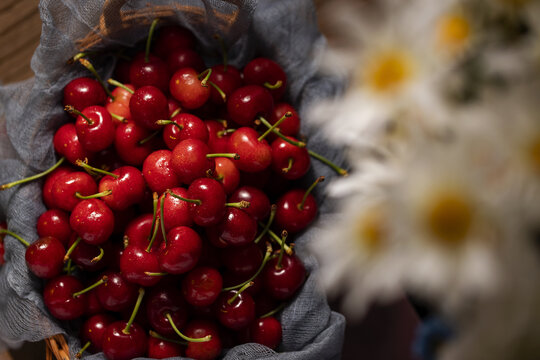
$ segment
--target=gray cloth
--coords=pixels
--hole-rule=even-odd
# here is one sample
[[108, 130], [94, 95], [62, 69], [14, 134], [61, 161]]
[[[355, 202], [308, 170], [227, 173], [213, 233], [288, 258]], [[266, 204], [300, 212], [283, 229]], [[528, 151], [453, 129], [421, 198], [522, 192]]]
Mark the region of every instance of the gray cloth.
[[[229, 48], [230, 63], [240, 67], [256, 54], [262, 54], [275, 60], [283, 66], [289, 78], [288, 100], [299, 108], [302, 115], [309, 104], [338, 92], [341, 86], [331, 79], [317, 76], [313, 54], [325, 44], [317, 28], [314, 7], [310, 0], [251, 0], [226, 2], [214, 0], [176, 2], [169, 0], [126, 1], [121, 11], [133, 11], [155, 6], [188, 5], [205, 12], [203, 17], [195, 16], [184, 7], [173, 7], [174, 11], [165, 14], [165, 20], [182, 24], [192, 30], [202, 45], [210, 65], [220, 60], [213, 35], [220, 32]], [[43, 23], [41, 41], [32, 59], [35, 78], [21, 83], [0, 87], [0, 113], [5, 119], [0, 120], [0, 184], [42, 171], [56, 162], [52, 139], [55, 129], [70, 120], [61, 107], [62, 89], [72, 78], [89, 74], [80, 66], [66, 64], [66, 59], [77, 52], [77, 41], [96, 29], [105, 0], [41, 0], [40, 11]], [[314, 277], [310, 275], [298, 296], [279, 315], [283, 325], [283, 342], [278, 353], [256, 344], [246, 344], [229, 350], [224, 359], [339, 359], [341, 351], [345, 324], [343, 316], [331, 311], [324, 296], [318, 289]], [[6, 263], [0, 270], [0, 340], [13, 347], [23, 341], [37, 341], [59, 333], [65, 333], [73, 355], [80, 347], [73, 328], [67, 323], [62, 323], [52, 319], [44, 307], [41, 295], [43, 283], [27, 271], [24, 258], [25, 248], [15, 239], [9, 236], [5, 238], [6, 250]], [[44, 209], [40, 190], [42, 183], [38, 181], [0, 192], [0, 217], [7, 219], [9, 229], [19, 234], [31, 242], [37, 239], [35, 222]], [[127, 29], [116, 26], [121, 20], [109, 14], [110, 33], [98, 37], [98, 42], [92, 49], [106, 51], [122, 46], [131, 46], [147, 35], [148, 25], [155, 15], [151, 12], [144, 21], [135, 22]], [[341, 154], [325, 145], [323, 135], [307, 126], [304, 121], [302, 132], [308, 136], [310, 148], [340, 162], [344, 160]], [[308, 254], [306, 244], [318, 231], [312, 228], [296, 239], [297, 252], [312, 275], [317, 266], [316, 260]], [[114, 57], [106, 54], [94, 62], [102, 76], [109, 76], [114, 65]], [[314, 160], [310, 175], [313, 180], [318, 175], [335, 176], [330, 169]], [[239, 8], [239, 16], [231, 23], [224, 23], [219, 15], [232, 13]], [[328, 201], [322, 201], [320, 189], [317, 194], [322, 202], [321, 217], [333, 210]], [[94, 354], [86, 359], [103, 359], [103, 354]]]

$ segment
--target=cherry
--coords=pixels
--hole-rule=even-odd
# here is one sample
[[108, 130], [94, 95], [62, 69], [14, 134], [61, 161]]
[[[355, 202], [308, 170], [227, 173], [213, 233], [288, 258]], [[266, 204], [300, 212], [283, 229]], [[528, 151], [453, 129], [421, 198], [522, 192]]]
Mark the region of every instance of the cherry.
[[[69, 258], [82, 269], [85, 271], [95, 271], [103, 269], [107, 263], [106, 259], [103, 258], [105, 254], [105, 249], [99, 246], [91, 245], [83, 242], [74, 233], [69, 243], [69, 247], [68, 252], [64, 258], [64, 262]], [[103, 244], [101, 245], [105, 246], [108, 244]]]
[[207, 83], [208, 74], [201, 81], [196, 70], [192, 68], [181, 68], [174, 73], [170, 80], [169, 87], [170, 92], [173, 97], [180, 102], [182, 108], [191, 109], [196, 109], [201, 107], [210, 98], [210, 89]]
[[202, 58], [198, 53], [191, 49], [185, 48], [178, 48], [173, 50], [172, 50], [166, 58], [167, 67], [170, 73], [173, 73], [180, 69], [188, 67], [194, 69], [198, 72], [202, 72], [205, 68], [204, 62]]
[[[135, 246], [146, 250], [152, 235], [152, 227], [154, 218], [152, 214], [144, 214], [137, 217], [131, 221], [126, 228], [124, 238], [127, 242], [127, 246]], [[158, 250], [161, 243], [162, 243], [163, 239], [161, 232], [157, 231], [156, 238], [152, 245], [151, 250], [152, 251]]]
[[252, 285], [249, 283], [239, 290], [232, 290], [222, 293], [219, 297], [216, 303], [216, 311], [219, 322], [226, 327], [235, 330], [239, 330], [249, 325], [255, 319], [255, 304], [251, 296], [247, 293], [245, 291], [247, 287]]
[[102, 313], [91, 316], [84, 323], [81, 329], [81, 337], [82, 343], [86, 343], [90, 342], [90, 350], [93, 352], [100, 352], [102, 349], [103, 338], [105, 331], [109, 324], [115, 321], [115, 318], [109, 314]]
[[240, 173], [231, 159], [224, 157], [218, 157], [214, 159], [215, 170], [214, 168], [214, 177], [222, 184], [225, 191], [228, 194], [234, 191], [238, 186], [240, 182]]
[[241, 127], [231, 134], [229, 145], [229, 152], [239, 154], [239, 159], [235, 160], [235, 165], [239, 170], [247, 172], [259, 172], [270, 166], [272, 160], [271, 153], [271, 149], [266, 140], [262, 139], [259, 141], [259, 135], [254, 129], [247, 127]]
[[144, 249], [136, 246], [130, 245], [123, 252], [120, 259], [120, 268], [123, 276], [129, 281], [146, 287], [155, 285], [161, 280], [162, 276], [157, 275], [160, 271], [159, 261], [156, 253], [148, 252]]
[[76, 128], [73, 123], [69, 123], [60, 127], [55, 133], [53, 139], [53, 143], [55, 151], [59, 154], [65, 157], [70, 163], [75, 164], [76, 161], [91, 157], [91, 153], [85, 149], [79, 140], [77, 134]]
[[143, 175], [138, 169], [132, 166], [124, 166], [114, 170], [111, 174], [104, 176], [100, 181], [98, 189], [101, 192], [109, 191], [111, 193], [102, 198], [105, 203], [113, 210], [118, 211], [124, 210], [130, 206], [138, 203], [143, 200], [146, 187]]
[[283, 254], [283, 250], [279, 257], [269, 260], [262, 274], [266, 292], [275, 299], [280, 300], [285, 300], [292, 297], [304, 282], [306, 275], [306, 270], [299, 258], [295, 254], [291, 255]]
[[291, 115], [284, 120], [279, 126], [279, 132], [284, 135], [289, 136], [297, 136], [300, 130], [300, 118], [293, 106], [287, 103], [277, 103], [274, 107], [268, 119], [270, 124], [274, 124], [280, 120], [285, 114], [290, 113]]
[[168, 150], [159, 150], [150, 154], [143, 163], [143, 175], [146, 182], [153, 192], [161, 193], [170, 188], [177, 186], [180, 182], [176, 174], [173, 170], [171, 164], [172, 152]]
[[99, 82], [91, 78], [85, 77], [81, 77], [72, 80], [63, 88], [63, 105], [68, 106], [69, 105], [80, 111], [89, 106], [96, 105], [104, 105], [107, 95]]
[[[166, 193], [160, 200], [160, 208], [159, 212], [161, 215], [161, 201], [163, 201], [163, 215], [162, 219], [165, 230], [167, 232], [173, 228], [179, 226], [193, 226], [193, 219], [190, 213], [190, 203], [189, 203], [174, 196], [166, 196], [171, 194]], [[186, 189], [180, 187], [176, 187], [169, 190], [172, 194], [186, 199], [189, 195]]]
[[185, 334], [192, 338], [202, 338], [206, 336], [210, 336], [211, 340], [204, 342], [189, 342], [186, 349], [186, 357], [193, 358], [199, 360], [212, 360], [217, 358], [220, 354], [222, 350], [222, 344], [217, 326], [213, 322], [205, 320], [194, 320], [187, 324], [185, 330]]
[[108, 240], [114, 229], [114, 215], [110, 208], [101, 200], [97, 199], [88, 199], [82, 201], [75, 206], [70, 216], [70, 224], [72, 229], [87, 243], [93, 245], [99, 245]]
[[208, 130], [204, 122], [197, 116], [187, 113], [179, 113], [169, 121], [162, 122], [166, 125], [163, 132], [163, 139], [169, 149], [173, 150], [176, 145], [182, 141], [188, 139], [197, 139], [205, 143], [208, 141], [209, 135]]
[[185, 300], [190, 304], [198, 307], [202, 307], [210, 305], [215, 302], [221, 292], [223, 281], [220, 273], [216, 269], [208, 267], [197, 267], [188, 273], [182, 280], [182, 290]]
[[131, 59], [128, 59], [124, 57], [118, 57], [117, 60], [113, 75], [114, 75], [114, 78], [123, 83], [128, 83], [129, 81], [129, 72], [131, 65]]
[[245, 246], [225, 249], [221, 252], [221, 259], [226, 269], [236, 275], [245, 276], [250, 276], [254, 274], [260, 266], [263, 260], [263, 253], [258, 245], [252, 243]]
[[282, 338], [282, 327], [280, 322], [276, 318], [272, 317], [266, 317], [257, 319], [253, 322], [249, 329], [250, 342], [255, 342], [266, 346], [272, 349], [276, 349], [281, 342]]
[[86, 317], [87, 316], [92, 316], [103, 312], [104, 310], [98, 299], [95, 291], [89, 291], [87, 294], [87, 308], [85, 312]]
[[298, 189], [294, 189], [287, 192], [280, 197], [277, 202], [277, 206], [275, 222], [279, 229], [286, 230], [290, 233], [296, 233], [301, 231], [307, 227], [316, 217], [318, 208], [315, 198], [311, 193], [311, 192], [316, 185], [324, 179], [324, 177], [320, 177], [314, 182], [308, 190]]
[[[272, 167], [274, 171], [289, 180], [295, 180], [300, 178], [306, 174], [310, 166], [310, 156], [307, 149], [293, 145], [285, 140], [278, 138], [272, 142], [271, 146], [272, 154]], [[294, 141], [298, 141], [291, 137], [286, 137]]]
[[173, 150], [171, 164], [181, 183], [189, 184], [198, 178], [205, 177], [208, 172], [214, 170], [214, 159], [209, 155], [210, 151], [209, 147], [202, 141], [195, 139], [186, 139], [177, 144]]
[[193, 220], [198, 226], [213, 226], [220, 222], [225, 213], [225, 204], [226, 196], [222, 186], [219, 182], [213, 179], [205, 178], [200, 178], [193, 181], [188, 188], [189, 199], [193, 199], [189, 205], [189, 210]]
[[[129, 106], [130, 101], [131, 97], [135, 90], [135, 86], [131, 84], [125, 84], [122, 86], [117, 86], [112, 92], [113, 97], [107, 98], [107, 102], [105, 106], [113, 118], [113, 122], [117, 125], [126, 120], [131, 119], [131, 114]], [[118, 120], [122, 118], [122, 121]]]
[[242, 76], [239, 70], [235, 67], [231, 65], [218, 64], [212, 67], [212, 71], [209, 80], [219, 88], [225, 94], [225, 98], [214, 88], [211, 89], [211, 101], [215, 104], [220, 105], [225, 103], [226, 101], [235, 90], [243, 85]]
[[171, 97], [168, 97], [168, 115], [170, 116], [166, 117], [169, 119], [180, 113], [182, 109], [181, 110], [180, 104], [177, 100]]
[[152, 327], [154, 329], [161, 335], [172, 336], [176, 334], [167, 317], [167, 313], [170, 315], [176, 327], [180, 328], [184, 326], [187, 321], [188, 314], [187, 311], [187, 305], [184, 300], [181, 291], [172, 285], [163, 286], [153, 288], [149, 295], [146, 307], [147, 316]]
[[236, 89], [230, 96], [227, 102], [227, 111], [230, 118], [236, 123], [242, 126], [250, 126], [258, 116], [268, 117], [274, 105], [273, 99], [270, 93], [263, 87], [256, 85], [248, 85]]
[[50, 209], [41, 214], [37, 221], [37, 230], [38, 236], [43, 237], [50, 236], [54, 237], [60, 241], [62, 245], [67, 246], [70, 237], [72, 232], [69, 222], [69, 216], [64, 212], [60, 210], [56, 209]]
[[126, 326], [129, 323], [125, 321], [117, 321], [110, 324], [106, 329], [103, 339], [102, 350], [108, 360], [128, 360], [139, 357], [143, 357], [146, 353], [148, 340], [143, 327], [136, 323], [130, 324], [129, 331], [125, 333]]
[[243, 210], [254, 218], [255, 220], [260, 221], [264, 219], [269, 215], [271, 207], [270, 201], [267, 195], [261, 190], [255, 187], [246, 185], [236, 189], [229, 198], [229, 202], [235, 202], [246, 201], [250, 203], [250, 206], [244, 209]]
[[50, 280], [45, 286], [43, 296], [44, 303], [51, 315], [60, 320], [72, 320], [81, 316], [85, 313], [87, 301], [84, 293], [79, 296], [73, 295], [83, 290], [83, 285], [78, 279], [70, 275], [62, 275]]
[[111, 311], [120, 312], [127, 309], [134, 304], [137, 297], [137, 289], [136, 285], [126, 280], [121, 273], [109, 270], [103, 273], [103, 276], [107, 276], [108, 281], [94, 290], [100, 303], [104, 309]]
[[278, 100], [282, 97], [286, 90], [287, 78], [285, 73], [279, 64], [267, 58], [260, 57], [252, 60], [245, 66], [243, 70], [244, 80], [246, 84], [254, 84], [263, 86], [269, 90], [275, 100]]
[[130, 110], [132, 118], [137, 124], [147, 129], [156, 130], [160, 128], [160, 125], [156, 124], [158, 120], [167, 118], [168, 114], [168, 103], [167, 99], [161, 90], [155, 86], [147, 85], [139, 88], [135, 91], [130, 100]]
[[89, 196], [95, 194], [98, 189], [96, 184], [93, 178], [85, 172], [77, 171], [68, 172], [58, 176], [54, 182], [51, 193], [55, 208], [58, 208], [69, 212], [72, 211], [81, 200], [80, 196]]
[[181, 357], [183, 353], [183, 346], [176, 342], [172, 342], [171, 340], [166, 340], [162, 338], [159, 338], [152, 336], [152, 332], [148, 339], [148, 347], [147, 354], [150, 358], [155, 359], [163, 359], [175, 357]]
[[240, 209], [232, 207], [228, 207], [224, 217], [218, 226], [219, 236], [220, 238], [230, 245], [235, 246], [243, 246], [252, 243], [256, 236], [257, 232], [257, 221], [247, 213]]
[[70, 167], [66, 166], [60, 166], [53, 171], [47, 175], [43, 184], [42, 191], [42, 195], [43, 201], [47, 208], [51, 209], [57, 207], [54, 199], [53, 192], [53, 188], [57, 178], [64, 174], [72, 172], [74, 170]]
[[227, 131], [223, 123], [218, 121], [212, 120], [208, 120], [204, 122], [208, 130], [209, 137], [208, 138], [207, 144], [213, 153], [223, 153], [229, 151], [229, 146], [230, 132]]
[[32, 273], [41, 278], [48, 279], [58, 276], [63, 271], [63, 261], [65, 253], [65, 249], [62, 243], [57, 239], [50, 236], [40, 238], [28, 246], [25, 255], [25, 259], [28, 267]]
[[66, 106], [65, 108], [68, 112], [77, 114], [75, 125], [78, 139], [84, 149], [90, 152], [98, 152], [107, 148], [113, 143], [115, 135], [115, 129], [111, 115], [105, 107], [95, 105], [87, 107], [82, 111], [79, 111], [70, 106]]
[[141, 52], [134, 57], [131, 64], [129, 74], [130, 82], [137, 88], [145, 86], [153, 86], [165, 93], [168, 89], [170, 74], [166, 63], [158, 57], [154, 55]]
[[155, 144], [155, 138], [151, 137], [151, 134], [148, 130], [132, 121], [118, 125], [116, 130], [114, 143], [116, 151], [120, 158], [126, 163], [130, 165], [137, 166], [142, 165], [147, 156], [154, 150]]
[[182, 274], [191, 270], [196, 266], [201, 254], [202, 248], [202, 240], [196, 232], [190, 228], [185, 226], [179, 226], [170, 230], [167, 235], [167, 242], [162, 244], [158, 256], [161, 269], [170, 274]]
[[187, 29], [177, 25], [170, 25], [172, 26], [167, 26], [160, 29], [155, 41], [153, 48], [153, 52], [158, 56], [165, 59], [173, 50], [180, 48], [185, 48], [194, 49], [196, 41], [194, 35]]

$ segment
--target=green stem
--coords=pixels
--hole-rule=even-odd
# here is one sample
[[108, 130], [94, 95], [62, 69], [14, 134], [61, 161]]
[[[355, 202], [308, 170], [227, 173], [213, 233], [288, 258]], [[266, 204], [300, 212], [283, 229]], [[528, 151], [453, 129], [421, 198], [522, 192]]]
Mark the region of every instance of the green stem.
[[225, 206], [230, 207], [232, 207], [240, 209], [248, 208], [250, 206], [250, 202], [245, 200], [243, 200], [239, 202], [229, 203], [225, 203]]
[[98, 262], [99, 261], [103, 258], [104, 254], [104, 249], [102, 247], [98, 247], [100, 251], [100, 254], [92, 259], [91, 262], [94, 263]]
[[119, 87], [123, 89], [133, 95], [134, 94], [134, 90], [131, 89], [124, 84], [114, 79], [111, 78], [107, 80], [108, 83], [114, 86]]
[[84, 114], [80, 111], [78, 110], [74, 107], [70, 105], [66, 105], [64, 108], [64, 110], [71, 114], [75, 114], [82, 117], [87, 123], [90, 126], [94, 124], [94, 121], [90, 119]]
[[220, 157], [231, 158], [235, 160], [239, 160], [240, 158], [238, 154], [236, 153], [214, 153], [210, 154], [206, 154], [206, 157], [209, 158], [215, 158]]
[[5, 184], [0, 186], [0, 191], [11, 188], [11, 187], [28, 182], [38, 179], [47, 175], [53, 171], [57, 168], [65, 161], [65, 157], [63, 157], [59, 159], [57, 163], [50, 168], [45, 171], [29, 177], [19, 180]]
[[172, 339], [165, 337], [158, 333], [152, 330], [150, 330], [149, 333], [150, 336], [155, 338], [158, 339], [172, 343], [174, 343], [180, 345], [188, 345], [188, 342], [181, 341], [174, 339]]
[[292, 113], [288, 111], [275, 123], [268, 128], [266, 132], [261, 135], [258, 139], [258, 141], [260, 141], [266, 137], [269, 134], [275, 130], [277, 131], [278, 126], [287, 118], [292, 116]]
[[272, 249], [271, 245], [267, 242], [267, 249], [265, 255], [261, 264], [257, 271], [247, 280], [237, 285], [221, 289], [223, 293], [224, 292], [237, 289], [237, 288], [241, 288], [247, 284], [254, 281], [254, 280], [261, 272], [264, 268], [266, 264], [269, 260], [272, 254]]
[[163, 272], [144, 272], [145, 275], [150, 276], [154, 276], [156, 277], [161, 276], [165, 276], [169, 275], [169, 273]]
[[160, 225], [162, 232], [163, 239], [166, 243], [167, 240], [167, 236], [164, 221], [164, 205], [165, 199], [167, 195], [167, 192], [164, 192], [161, 198], [160, 211]]
[[72, 260], [70, 259], [68, 259], [66, 267], [63, 270], [69, 275], [71, 275], [72, 271]]
[[70, 246], [65, 255], [63, 261], [66, 262], [70, 259], [70, 256], [82, 240], [81, 237], [77, 237], [76, 239], [71, 246]]
[[245, 284], [237, 291], [235, 293], [232, 297], [227, 300], [227, 302], [230, 306], [235, 301], [240, 294], [248, 288], [255, 284], [253, 283], [255, 282], [251, 281]]
[[[272, 130], [274, 134], [278, 136], [285, 141], [295, 146], [302, 148], [306, 147], [306, 143], [301, 141], [295, 141], [284, 135], [276, 129], [275, 129], [273, 130]], [[262, 117], [259, 117], [259, 119], [266, 127], [270, 128], [273, 126], [267, 120]]]
[[274, 90], [280, 88], [283, 84], [284, 83], [280, 80], [277, 80], [275, 84], [271, 84], [268, 82], [264, 82], [263, 86], [271, 90]]
[[105, 191], [90, 195], [83, 195], [78, 192], [75, 193], [75, 197], [82, 200], [99, 198], [107, 196], [111, 194], [112, 194], [112, 190], [105, 190]]
[[285, 230], [283, 230], [281, 236], [281, 249], [279, 255], [278, 261], [276, 264], [275, 268], [277, 269], [281, 269], [282, 267], [282, 263], [283, 255], [285, 251], [284, 246], [286, 242], [286, 239], [288, 235], [288, 232]]
[[226, 129], [219, 131], [216, 133], [217, 137], [221, 138], [222, 137], [228, 134], [232, 133], [237, 130], [236, 129], [232, 129], [232, 128], [230, 129]]
[[75, 298], [90, 291], [95, 288], [107, 282], [108, 281], [108, 277], [107, 276], [103, 276], [100, 280], [88, 287], [78, 292], [72, 294], [72, 297]]
[[79, 359], [83, 356], [82, 355], [90, 346], [92, 344], [91, 341], [87, 341], [85, 344], [75, 355], [76, 358]]
[[257, 245], [260, 241], [269, 230], [272, 223], [275, 217], [276, 212], [277, 208], [277, 205], [273, 204], [272, 204], [270, 213], [269, 218], [266, 224], [261, 232], [254, 241]]
[[71, 58], [67, 60], [67, 64], [71, 65], [72, 64], [76, 62], [80, 59], [89, 55], [91, 55], [95, 53], [96, 52], [80, 52]]
[[15, 238], [26, 247], [30, 246], [30, 243], [28, 242], [18, 235], [9, 230], [5, 229], [0, 229], [0, 234], [6, 234], [11, 236]]
[[203, 204], [201, 203], [203, 202], [199, 199], [190, 199], [182, 197], [176, 194], [175, 194], [169, 190], [167, 192], [172, 196], [176, 198], [187, 202], [192, 203], [199, 205]]
[[324, 176], [320, 176], [315, 180], [305, 192], [301, 202], [297, 205], [298, 210], [302, 211], [304, 209], [304, 205], [307, 198], [310, 193], [312, 192], [316, 185], [323, 181], [324, 181]]
[[179, 329], [176, 326], [169, 312], [168, 314], [167, 312], [166, 316], [171, 326], [178, 335], [183, 339], [189, 342], [206, 342], [211, 340], [212, 336], [208, 335], [202, 338], [194, 338], [188, 337], [181, 333]]
[[283, 309], [287, 304], [285, 302], [283, 303], [282, 303], [276, 308], [265, 314], [259, 317], [262, 318], [266, 318], [274, 315]]
[[140, 141], [139, 141], [138, 145], [143, 145], [151, 140], [160, 133], [160, 130], [157, 130], [144, 139]]
[[202, 76], [204, 78], [201, 80], [201, 84], [203, 87], [207, 87], [207, 83], [212, 72], [212, 69], [211, 68], [207, 69], [198, 75], [199, 80]]
[[87, 159], [85, 159], [85, 162], [79, 159], [77, 160], [76, 161], [76, 165], [81, 167], [88, 171], [92, 171], [93, 172], [111, 176], [115, 179], [118, 179], [119, 175], [97, 168], [91, 166], [87, 164]]
[[335, 172], [342, 176], [348, 176], [348, 171], [338, 166], [328, 159], [321, 155], [313, 151], [308, 149], [308, 151], [309, 155], [318, 160], [322, 162], [326, 165], [333, 169]]
[[148, 63], [149, 61], [149, 57], [150, 53], [151, 43], [156, 26], [159, 21], [159, 18], [155, 18], [157, 19], [154, 19], [150, 27], [149, 34], [147, 38], [145, 52], [145, 63]]
[[[282, 246], [282, 241], [280, 237], [271, 230], [269, 228], [268, 233], [273, 241], [274, 240], [278, 245]], [[283, 247], [288, 255], [292, 255], [293, 253], [292, 248], [287, 245], [288, 244], [283, 244]], [[260, 227], [264, 226], [265, 225], [259, 222]]]
[[281, 171], [285, 174], [289, 172], [292, 167], [293, 163], [294, 163], [294, 159], [293, 158], [289, 158], [288, 161], [288, 166], [286, 168], [282, 168]]
[[225, 93], [223, 91], [218, 85], [211, 81], [208, 81], [208, 82], [220, 95], [224, 103], [227, 101], [227, 97]]
[[179, 131], [183, 130], [184, 127], [176, 122], [171, 120], [159, 120], [155, 123], [158, 125], [174, 125]]
[[228, 71], [227, 70], [228, 60], [228, 56], [226, 48], [223, 40], [221, 36], [217, 34], [215, 34], [214, 37], [218, 42], [222, 53], [223, 67], [224, 72]]
[[112, 118], [113, 118], [118, 121], [123, 123], [127, 123], [127, 120], [124, 118], [120, 116], [109, 111], [110, 114]]
[[111, 99], [114, 99], [114, 97], [102, 79], [88, 59], [80, 58], [78, 60], [81, 65], [82, 65], [91, 72], [107, 94]]
[[122, 331], [125, 335], [130, 333], [130, 328], [133, 323], [134, 322], [139, 309], [143, 299], [145, 292], [144, 288], [140, 286], [139, 291], [139, 293], [135, 306], [133, 310], [130, 318], [126, 326]]
[[151, 235], [149, 239], [149, 243], [146, 252], [150, 252], [154, 241], [156, 237], [158, 228], [156, 224], [157, 222], [157, 211], [158, 195], [155, 191], [153, 194], [153, 218], [151, 228]]

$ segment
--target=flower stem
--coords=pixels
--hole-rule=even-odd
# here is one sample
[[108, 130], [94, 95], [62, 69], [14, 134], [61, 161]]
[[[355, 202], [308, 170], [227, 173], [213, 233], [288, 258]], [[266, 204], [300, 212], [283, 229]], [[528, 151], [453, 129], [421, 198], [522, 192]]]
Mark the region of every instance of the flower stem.
[[28, 182], [38, 179], [47, 175], [53, 171], [57, 168], [65, 161], [65, 157], [61, 157], [55, 165], [48, 169], [43, 172], [37, 174], [23, 179], [8, 183], [0, 186], [0, 191], [11, 188], [11, 187]]

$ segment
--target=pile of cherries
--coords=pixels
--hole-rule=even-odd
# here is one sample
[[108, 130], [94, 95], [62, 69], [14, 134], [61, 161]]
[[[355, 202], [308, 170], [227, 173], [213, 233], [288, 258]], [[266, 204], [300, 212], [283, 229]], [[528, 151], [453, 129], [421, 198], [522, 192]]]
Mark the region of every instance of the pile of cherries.
[[144, 50], [128, 60], [119, 60], [112, 79], [105, 85], [84, 53], [72, 58], [94, 73], [94, 77], [75, 78], [64, 87], [63, 106], [74, 119], [59, 128], [54, 135], [54, 149], [61, 158], [53, 168], [33, 177], [4, 185], [2, 189], [44, 176], [43, 199], [47, 209], [37, 220], [38, 240], [30, 244], [0, 224], [0, 233], [14, 236], [27, 246], [26, 261], [31, 273], [46, 280], [43, 292], [44, 302], [51, 315], [60, 320], [82, 319], [80, 356], [85, 351], [102, 352], [111, 360], [148, 356], [154, 358], [185, 356], [197, 359], [215, 359], [226, 348], [246, 342], [256, 342], [274, 349], [281, 343], [282, 327], [274, 315], [297, 293], [306, 278], [306, 271], [288, 239], [306, 228], [316, 217], [317, 205], [311, 191], [322, 178], [317, 179], [308, 190], [295, 185], [309, 170], [311, 156], [325, 162], [339, 172], [346, 172], [310, 150], [299, 138], [300, 119], [293, 107], [282, 100], [286, 89], [287, 77], [279, 65], [268, 58], [254, 58], [241, 71], [225, 62], [207, 69], [191, 32], [179, 26], [163, 26], [154, 38], [154, 21]]

